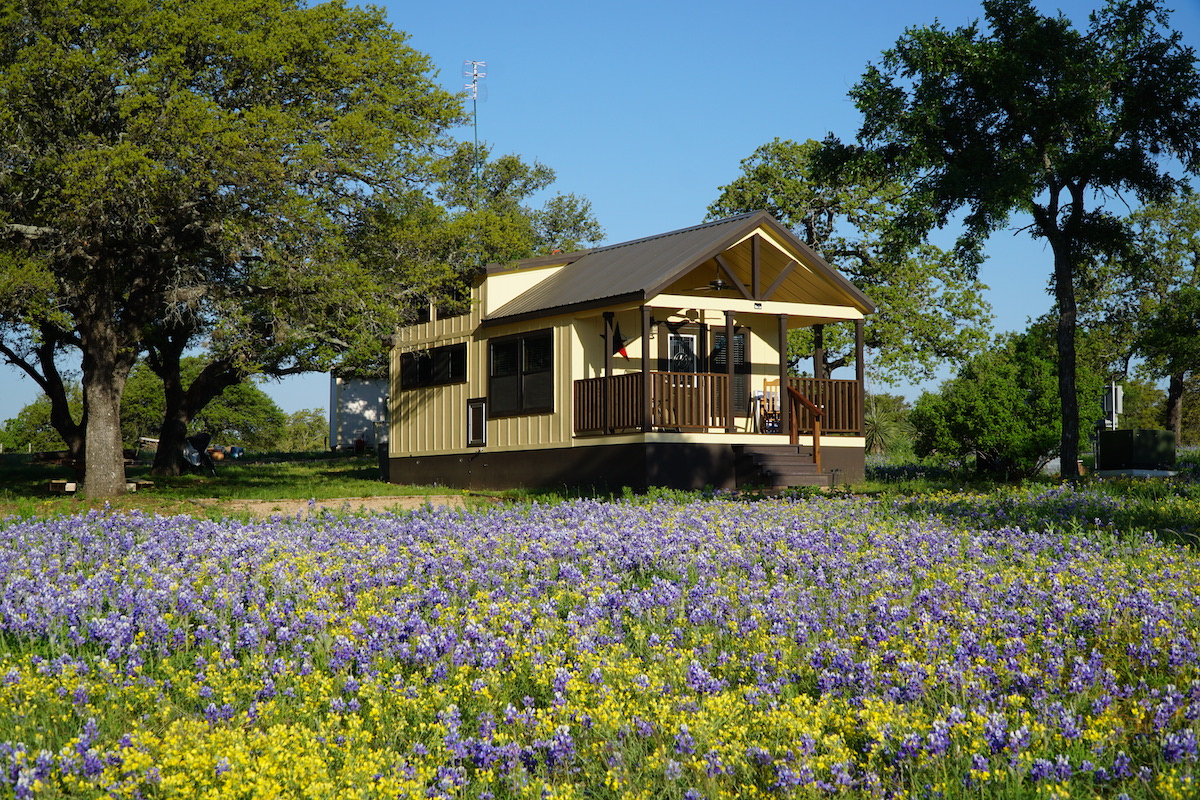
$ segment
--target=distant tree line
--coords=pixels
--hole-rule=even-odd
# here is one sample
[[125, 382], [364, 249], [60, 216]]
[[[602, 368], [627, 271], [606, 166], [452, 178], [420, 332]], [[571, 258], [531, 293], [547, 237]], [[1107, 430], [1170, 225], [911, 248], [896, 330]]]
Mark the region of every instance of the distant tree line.
[[[251, 452], [298, 452], [324, 450], [328, 443], [328, 418], [321, 409], [304, 409], [287, 414], [252, 380], [233, 385], [213, 399], [193, 421], [193, 431], [211, 434], [213, 444], [242, 447]], [[144, 439], [157, 440], [163, 413], [164, 399], [160, 381], [146, 365], [138, 364], [131, 372], [126, 388], [121, 417], [122, 441], [125, 448], [146, 450]], [[21, 410], [16, 417], [0, 423], [0, 444], [5, 452], [42, 452], [67, 450], [65, 442], [50, 421], [51, 405], [44, 394]], [[82, 392], [77, 385], [68, 386], [68, 401], [73, 414], [82, 412]], [[202, 358], [186, 358], [183, 364], [185, 375], [192, 375], [203, 366]]]

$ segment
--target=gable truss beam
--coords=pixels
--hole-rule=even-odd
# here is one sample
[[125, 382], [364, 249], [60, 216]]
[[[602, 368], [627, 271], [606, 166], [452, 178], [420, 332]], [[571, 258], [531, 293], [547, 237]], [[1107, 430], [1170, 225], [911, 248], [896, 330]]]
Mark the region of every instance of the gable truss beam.
[[721, 271], [729, 280], [739, 292], [743, 298], [752, 300], [757, 298], [752, 297], [744, 283], [738, 278], [725, 260], [722, 255], [713, 256]]
[[751, 285], [753, 297], [750, 299], [759, 300], [763, 299], [761, 289], [760, 243], [761, 237], [757, 234], [752, 237], [751, 244]]
[[770, 285], [762, 296], [755, 299], [765, 300], [769, 300], [786, 279], [788, 278], [798, 265], [798, 261], [790, 260], [787, 265], [783, 268]]

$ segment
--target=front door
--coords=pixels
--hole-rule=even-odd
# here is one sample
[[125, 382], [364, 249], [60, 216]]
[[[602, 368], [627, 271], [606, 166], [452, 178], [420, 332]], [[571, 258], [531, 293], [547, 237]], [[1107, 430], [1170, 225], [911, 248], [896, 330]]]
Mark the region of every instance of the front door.
[[680, 333], [670, 332], [668, 345], [669, 361], [668, 368], [669, 372], [686, 373], [695, 373], [699, 371], [699, 360], [697, 354], [697, 335], [689, 333]]

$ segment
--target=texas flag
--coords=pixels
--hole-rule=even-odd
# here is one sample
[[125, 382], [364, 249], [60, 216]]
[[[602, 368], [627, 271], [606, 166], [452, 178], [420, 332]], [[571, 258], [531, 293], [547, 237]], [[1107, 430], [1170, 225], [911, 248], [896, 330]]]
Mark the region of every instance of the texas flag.
[[613, 354], [618, 354], [628, 359], [628, 354], [626, 348], [626, 341], [620, 332], [619, 323], [617, 323], [614, 328], [613, 341]]

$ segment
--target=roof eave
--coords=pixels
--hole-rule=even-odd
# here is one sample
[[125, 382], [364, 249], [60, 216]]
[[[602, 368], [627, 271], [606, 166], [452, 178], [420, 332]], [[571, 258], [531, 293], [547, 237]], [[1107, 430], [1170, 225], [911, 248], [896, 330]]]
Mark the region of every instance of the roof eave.
[[646, 295], [642, 292], [632, 292], [621, 295], [600, 298], [498, 317], [483, 318], [479, 327], [484, 328], [542, 318], [562, 315], [587, 310], [627, 304], [632, 302], [639, 303], [646, 299]]

